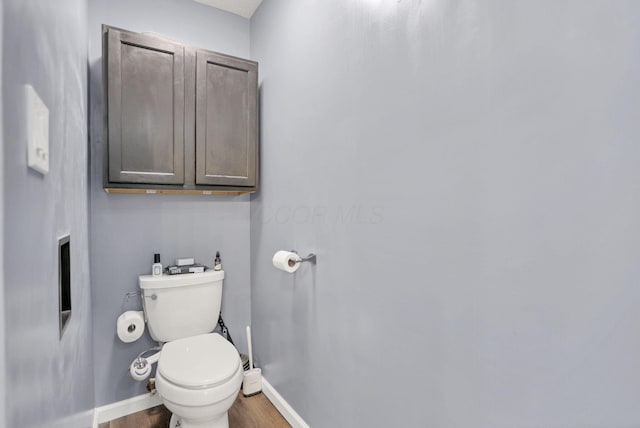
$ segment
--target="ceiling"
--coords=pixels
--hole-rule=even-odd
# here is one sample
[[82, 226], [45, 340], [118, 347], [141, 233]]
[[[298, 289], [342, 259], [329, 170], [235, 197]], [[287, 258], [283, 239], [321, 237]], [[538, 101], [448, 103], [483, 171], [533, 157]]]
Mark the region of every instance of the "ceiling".
[[239, 15], [246, 18], [250, 18], [263, 0], [194, 0], [200, 3], [220, 9]]

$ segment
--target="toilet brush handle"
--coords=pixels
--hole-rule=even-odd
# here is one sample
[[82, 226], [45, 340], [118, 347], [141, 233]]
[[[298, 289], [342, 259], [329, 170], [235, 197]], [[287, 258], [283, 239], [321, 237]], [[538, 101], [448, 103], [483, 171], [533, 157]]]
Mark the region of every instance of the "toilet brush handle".
[[248, 346], [249, 360], [249, 370], [253, 369], [253, 361], [252, 348], [251, 333], [250, 326], [246, 326], [246, 333]]

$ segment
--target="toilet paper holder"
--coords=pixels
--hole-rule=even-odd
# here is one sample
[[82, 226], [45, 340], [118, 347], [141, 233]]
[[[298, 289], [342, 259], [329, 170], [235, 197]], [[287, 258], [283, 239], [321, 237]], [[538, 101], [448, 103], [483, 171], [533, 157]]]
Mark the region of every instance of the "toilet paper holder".
[[305, 257], [301, 257], [296, 250], [291, 250], [289, 251], [297, 255], [298, 255], [299, 259], [298, 262], [311, 262], [312, 264], [316, 264], [317, 259], [316, 254], [312, 253], [310, 253]]

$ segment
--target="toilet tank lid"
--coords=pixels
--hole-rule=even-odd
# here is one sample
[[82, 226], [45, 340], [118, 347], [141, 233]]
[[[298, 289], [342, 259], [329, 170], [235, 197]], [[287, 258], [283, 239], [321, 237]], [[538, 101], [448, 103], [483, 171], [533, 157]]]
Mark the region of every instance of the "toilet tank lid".
[[165, 274], [160, 276], [146, 275], [139, 275], [139, 287], [142, 289], [153, 289], [174, 287], [195, 285], [224, 280], [224, 271], [207, 270], [207, 271], [200, 273], [195, 273], [171, 275]]

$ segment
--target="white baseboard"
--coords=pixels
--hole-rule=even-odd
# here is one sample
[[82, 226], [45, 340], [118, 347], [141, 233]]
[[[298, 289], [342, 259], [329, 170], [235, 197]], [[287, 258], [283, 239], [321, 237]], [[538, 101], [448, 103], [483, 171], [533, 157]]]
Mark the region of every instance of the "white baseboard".
[[263, 376], [263, 392], [265, 395], [293, 428], [310, 428], [308, 424], [304, 421], [286, 401]]
[[[98, 428], [99, 424], [106, 422], [157, 406], [163, 403], [162, 402], [159, 395], [147, 393], [124, 400], [96, 408], [94, 413], [93, 422], [93, 428]], [[310, 428], [309, 426], [263, 376], [263, 393], [282, 415], [293, 428]]]
[[147, 393], [124, 400], [96, 408], [94, 413], [93, 428], [98, 428], [99, 424], [131, 414], [157, 406], [162, 404], [159, 394], [154, 395]]

